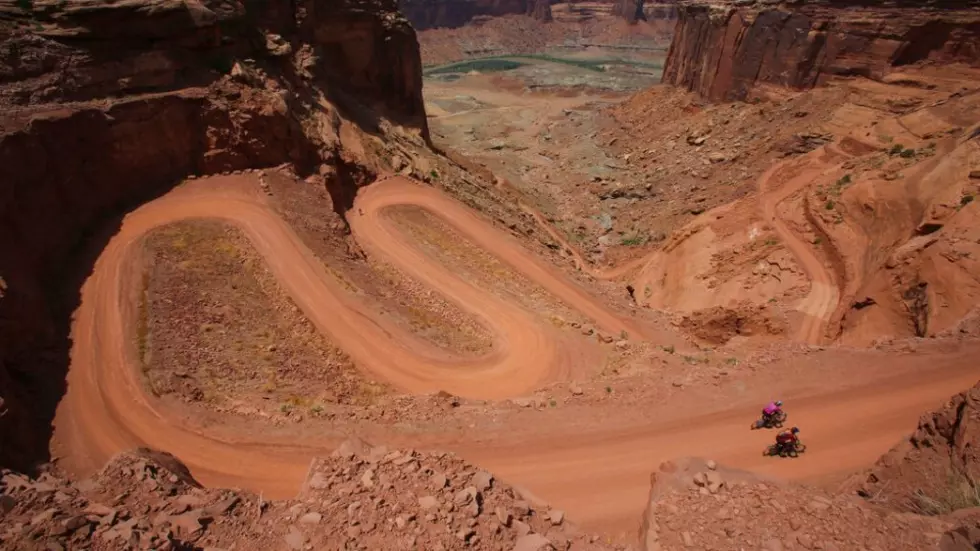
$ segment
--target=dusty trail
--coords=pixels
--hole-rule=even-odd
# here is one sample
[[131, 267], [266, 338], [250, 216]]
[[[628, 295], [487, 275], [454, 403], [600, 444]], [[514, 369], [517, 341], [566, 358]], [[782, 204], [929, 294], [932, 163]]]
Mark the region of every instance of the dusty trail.
[[[312, 456], [329, 452], [335, 441], [311, 441], [295, 446], [252, 441], [248, 434], [224, 439], [205, 433], [143, 391], [133, 331], [140, 302], [142, 268], [138, 262], [142, 236], [157, 226], [188, 218], [219, 218], [241, 227], [282, 285], [318, 328], [349, 352], [359, 364], [413, 392], [444, 388], [468, 395], [497, 397], [524, 391], [546, 378], [560, 377], [574, 360], [575, 352], [559, 345], [552, 330], [529, 314], [477, 288], [421, 254], [385, 217], [385, 206], [411, 204], [429, 209], [476, 243], [611, 331], [622, 329], [641, 335], [641, 330], [610, 311], [502, 232], [438, 191], [396, 177], [366, 188], [356, 201], [350, 226], [361, 245], [434, 287], [484, 321], [496, 336], [494, 350], [485, 357], [463, 359], [421, 344], [382, 318], [374, 317], [345, 293], [285, 222], [259, 200], [200, 181], [131, 212], [104, 251], [84, 287], [73, 330], [74, 345], [67, 392], [55, 422], [55, 444], [63, 466], [81, 476], [93, 472], [113, 453], [136, 446], [152, 446], [177, 454], [204, 484], [252, 489], [273, 498], [294, 495]], [[870, 461], [910, 428], [919, 412], [976, 381], [975, 357], [979, 347], [945, 357], [941, 370], [933, 357], [913, 358], [918, 376], [887, 379], [874, 387], [829, 395], [801, 394], [790, 415], [808, 427], [806, 438], [813, 451], [799, 462], [763, 462], [760, 453], [772, 434], [745, 430], [756, 413], [755, 407], [706, 414], [667, 411], [653, 403], [647, 425], [612, 429], [582, 418], [559, 434], [540, 437], [531, 425], [514, 435], [477, 443], [470, 434], [442, 435], [422, 443], [456, 450], [559, 505], [588, 526], [600, 529], [634, 529], [650, 471], [662, 460], [678, 455], [703, 454], [743, 467], [771, 469], [784, 476], [807, 477], [833, 473]]]
[[[799, 158], [774, 164], [758, 179], [759, 199], [763, 217], [773, 228], [808, 276], [811, 286], [808, 294], [795, 308], [805, 316], [795, 335], [797, 341], [817, 344], [823, 340], [824, 329], [840, 300], [840, 292], [831, 273], [813, 250], [813, 246], [798, 237], [776, 213], [776, 208], [781, 202], [807, 186], [814, 179], [838, 169], [838, 164], [830, 165], [820, 157], [849, 156], [833, 144], [828, 144]], [[633, 282], [634, 288], [643, 289], [650, 283], [650, 270], [661, 258], [659, 250], [616, 266], [600, 268], [589, 263], [571, 243], [543, 218], [542, 214], [527, 203], [520, 203], [521, 209], [534, 218], [539, 227], [560, 244], [577, 269], [599, 280], [613, 280], [625, 277], [639, 269]], [[774, 177], [792, 163], [805, 162], [805, 169], [798, 175], [774, 190], [770, 188]], [[715, 210], [729, 209], [730, 205]]]
[[763, 219], [772, 225], [781, 240], [793, 255], [809, 278], [811, 287], [807, 296], [795, 308], [806, 316], [797, 331], [796, 336], [798, 341], [816, 344], [823, 340], [824, 329], [840, 299], [840, 293], [832, 275], [823, 262], [814, 252], [814, 246], [796, 235], [776, 213], [776, 208], [782, 201], [804, 188], [816, 178], [836, 170], [837, 166], [826, 166], [818, 157], [833, 154], [825, 146], [813, 151], [802, 157], [800, 162], [805, 163], [803, 171], [798, 175], [774, 190], [769, 189], [775, 176], [788, 165], [784, 163], [778, 163], [763, 174], [759, 181]]
[[[68, 441], [73, 454], [84, 451], [78, 463], [91, 470], [121, 448], [150, 443], [169, 449], [173, 444], [193, 455], [191, 462], [199, 465], [235, 463], [233, 447], [209, 451], [207, 438], [172, 427], [142, 390], [134, 337], [128, 329], [136, 326], [140, 290], [139, 241], [149, 230], [174, 221], [195, 218], [220, 218], [241, 227], [282, 286], [320, 331], [344, 348], [357, 364], [409, 392], [447, 391], [469, 397], [494, 399], [526, 393], [546, 381], [569, 378], [585, 356], [566, 340], [556, 338], [555, 329], [524, 310], [459, 279], [447, 269], [427, 259], [386, 222], [382, 212], [386, 206], [410, 204], [425, 207], [445, 219], [447, 223], [595, 321], [604, 331], [642, 335], [643, 329], [603, 308], [597, 301], [521, 247], [519, 243], [438, 192], [398, 178], [377, 183], [359, 197], [350, 226], [361, 244], [445, 295], [482, 320], [495, 334], [494, 349], [483, 358], [458, 358], [424, 344], [381, 316], [373, 316], [344, 291], [289, 227], [266, 206], [244, 193], [200, 184], [182, 188], [131, 213], [105, 249], [84, 287], [73, 330], [72, 366], [68, 377], [69, 389], [56, 420], [57, 435]], [[248, 467], [249, 477], [269, 479], [258, 470]]]
[[[921, 357], [903, 361], [882, 357], [878, 366], [854, 366], [879, 371], [883, 377], [874, 384], [831, 393], [811, 392], [782, 394], [789, 407], [790, 424], [798, 424], [808, 451], [798, 459], [788, 460], [761, 457], [763, 449], [774, 441], [774, 431], [748, 431], [748, 424], [759, 415], [759, 407], [742, 407], [706, 414], [693, 409], [688, 412], [655, 412], [651, 404], [651, 415], [676, 418], [628, 428], [601, 426], [573, 437], [544, 435], [534, 440], [478, 447], [458, 444], [463, 455], [528, 488], [540, 497], [565, 508], [573, 517], [593, 529], [634, 533], [649, 490], [649, 476], [662, 461], [684, 456], [711, 457], [727, 465], [796, 480], [814, 482], [851, 473], [869, 465], [912, 430], [921, 412], [938, 407], [951, 395], [975, 384], [980, 374], [971, 357], [980, 351], [980, 345], [943, 358], [943, 366], [935, 367], [935, 358]], [[884, 374], [900, 362], [913, 373], [891, 378]]]

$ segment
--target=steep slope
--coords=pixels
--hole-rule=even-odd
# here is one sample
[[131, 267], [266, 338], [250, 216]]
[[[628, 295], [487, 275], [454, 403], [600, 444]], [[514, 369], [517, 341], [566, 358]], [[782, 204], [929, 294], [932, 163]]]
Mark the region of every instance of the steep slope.
[[78, 294], [61, 290], [78, 286], [72, 265], [92, 262], [78, 245], [93, 238], [126, 205], [145, 200], [187, 176], [292, 162], [303, 172], [324, 174], [338, 210], [350, 206], [356, 186], [375, 170], [359, 143], [350, 151], [351, 137], [366, 131], [379, 134], [401, 124], [399, 132], [419, 145], [427, 140], [418, 46], [412, 28], [397, 12], [394, 0], [227, 2], [102, 1], [66, 2], [40, 0], [0, 4], [0, 186], [0, 275], [4, 280], [0, 311], [0, 389], [6, 413], [0, 417], [0, 464], [26, 468], [45, 455], [54, 407], [63, 390], [68, 360], [68, 321]]
[[915, 431], [887, 454], [883, 456], [859, 483], [857, 493], [874, 502], [886, 504], [897, 509], [927, 514], [944, 514], [960, 508], [979, 506], [976, 483], [980, 478], [980, 453], [976, 447], [980, 436], [980, 383], [970, 389], [953, 397], [940, 409], [922, 416]]
[[764, 83], [797, 89], [806, 89], [825, 82], [833, 76], [861, 76], [880, 79], [896, 67], [923, 61], [978, 63], [980, 56], [980, 2], [940, 0], [923, 4], [918, 2], [850, 1], [821, 0], [813, 2], [707, 2], [699, 0], [684, 0], [678, 4], [678, 23], [664, 72], [664, 82], [684, 87], [714, 100], [746, 99], [755, 85]]

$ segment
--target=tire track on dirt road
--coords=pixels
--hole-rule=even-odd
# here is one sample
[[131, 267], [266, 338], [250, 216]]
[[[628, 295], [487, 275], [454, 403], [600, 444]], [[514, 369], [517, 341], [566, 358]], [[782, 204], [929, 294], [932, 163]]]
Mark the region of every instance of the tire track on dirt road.
[[825, 145], [805, 155], [797, 161], [803, 164], [803, 171], [774, 190], [769, 189], [775, 176], [789, 165], [778, 162], [760, 177], [758, 185], [763, 219], [772, 226], [783, 243], [795, 258], [810, 280], [810, 290], [805, 298], [794, 308], [805, 316], [796, 334], [797, 340], [817, 345], [824, 339], [824, 330], [840, 300], [840, 293], [833, 275], [820, 258], [814, 253], [813, 246], [798, 236], [776, 212], [778, 205], [792, 195], [806, 188], [813, 180], [837, 169], [836, 165], [828, 166], [817, 158], [829, 153]]
[[[448, 269], [423, 256], [385, 218], [385, 208], [406, 203], [428, 209], [556, 295], [595, 318], [608, 330], [639, 330], [617, 316], [472, 211], [432, 189], [396, 177], [364, 189], [355, 202], [352, 230], [361, 245], [421, 278], [486, 321], [502, 343], [491, 354], [477, 358], [455, 359], [436, 349], [411, 348], [401, 340], [411, 336], [369, 312], [342, 289], [284, 221], [259, 199], [220, 187], [220, 179], [196, 181], [132, 212], [105, 248], [82, 290], [81, 304], [74, 318], [68, 388], [56, 416], [53, 454], [62, 458], [59, 465], [78, 476], [88, 476], [116, 452], [145, 445], [174, 453], [207, 486], [245, 488], [275, 499], [294, 497], [312, 457], [329, 453], [337, 442], [324, 436], [295, 443], [284, 434], [275, 441], [258, 441], [250, 431], [212, 433], [169, 404], [146, 393], [139, 364], [135, 330], [142, 290], [141, 242], [146, 233], [164, 224], [194, 218], [224, 219], [242, 229], [282, 285], [316, 326], [359, 361], [378, 362], [363, 367], [418, 391], [447, 387], [482, 395], [505, 395], [537, 384], [542, 377], [560, 376], [576, 358], [576, 351], [563, 346], [529, 314], [454, 276]], [[789, 477], [811, 477], [872, 460], [911, 427], [920, 412], [974, 382], [977, 376], [974, 359], [980, 347], [945, 355], [941, 369], [933, 357], [906, 357], [915, 364], [898, 370], [891, 358], [872, 370], [881, 382], [850, 391], [800, 394], [791, 412], [793, 422], [809, 423], [807, 456], [795, 462], [762, 462], [760, 453], [772, 434], [746, 431], [757, 407], [718, 405], [721, 411], [706, 414], [699, 404], [688, 411], [650, 403], [648, 420], [634, 426], [611, 426], [581, 408], [581, 419], [557, 418], [490, 435], [467, 432], [412, 437], [412, 446], [454, 450], [563, 508], [590, 529], [635, 529], [651, 473], [660, 461], [679, 455], [709, 455], [738, 467], [770, 469]]]
[[[56, 422], [76, 447], [84, 450], [90, 441], [95, 449], [83, 463], [94, 469], [118, 449], [157, 440], [175, 442], [183, 438], [164, 422], [165, 417], [144, 394], [134, 336], [127, 328], [136, 327], [141, 293], [140, 247], [142, 238], [153, 229], [175, 221], [210, 217], [234, 224], [244, 232], [284, 290], [322, 333], [345, 350], [359, 367], [407, 392], [423, 393], [441, 390], [472, 398], [493, 399], [524, 394], [550, 381], [582, 376], [594, 366], [582, 365], [591, 358], [581, 347], [588, 345], [559, 338], [549, 322], [456, 276], [447, 268], [427, 258], [384, 217], [386, 206], [415, 205], [429, 210], [476, 243], [590, 318], [606, 332], [643, 335], [643, 329], [630, 320], [620, 318], [566, 278], [471, 211], [433, 189], [397, 177], [374, 184], [360, 194], [348, 221], [360, 245], [397, 266], [479, 318], [494, 334], [494, 348], [482, 357], [462, 358], [419, 342], [414, 336], [352, 298], [282, 219], [267, 205], [241, 191], [195, 182], [143, 206], [126, 217], [118, 234], [107, 245], [82, 291], [82, 301], [75, 317], [69, 388]], [[102, 425], [119, 429], [103, 431]], [[252, 471], [249, 476], [268, 477]]]

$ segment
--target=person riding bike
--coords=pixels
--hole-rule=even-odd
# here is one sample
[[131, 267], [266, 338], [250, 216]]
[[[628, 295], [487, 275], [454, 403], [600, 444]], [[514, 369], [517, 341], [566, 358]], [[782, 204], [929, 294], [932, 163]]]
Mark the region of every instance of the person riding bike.
[[798, 435], [799, 431], [798, 427], [793, 427], [791, 430], [780, 432], [776, 437], [777, 450], [782, 451], [788, 451], [793, 449], [799, 443], [799, 439]]
[[783, 402], [779, 400], [771, 402], [762, 410], [762, 415], [764, 420], [768, 422], [776, 417], [780, 413]]

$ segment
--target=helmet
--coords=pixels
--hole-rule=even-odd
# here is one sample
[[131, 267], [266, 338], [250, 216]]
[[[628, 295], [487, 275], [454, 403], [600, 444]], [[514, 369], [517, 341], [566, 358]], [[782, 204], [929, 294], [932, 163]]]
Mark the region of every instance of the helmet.
[[791, 430], [791, 432], [795, 434], [799, 432], [800, 431], [799, 428], [795, 427], [794, 426]]
[[775, 404], [777, 407], [781, 407], [783, 404], [784, 403], [780, 400], [776, 400], [775, 403]]

